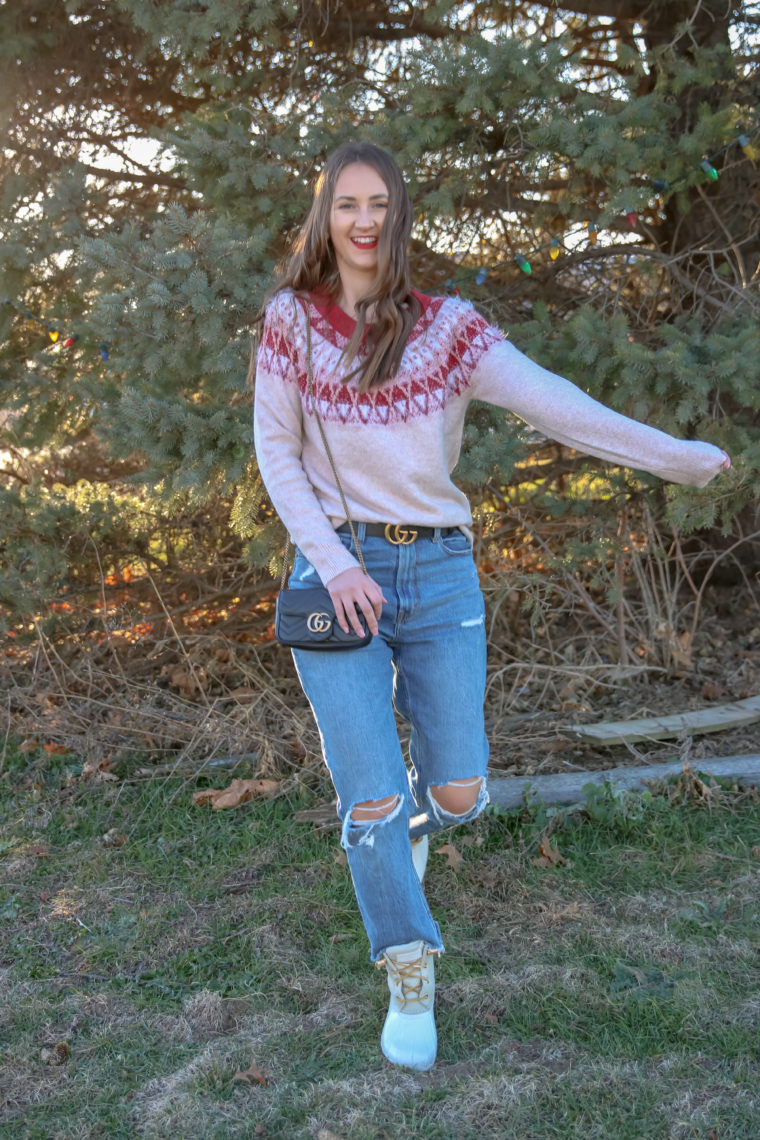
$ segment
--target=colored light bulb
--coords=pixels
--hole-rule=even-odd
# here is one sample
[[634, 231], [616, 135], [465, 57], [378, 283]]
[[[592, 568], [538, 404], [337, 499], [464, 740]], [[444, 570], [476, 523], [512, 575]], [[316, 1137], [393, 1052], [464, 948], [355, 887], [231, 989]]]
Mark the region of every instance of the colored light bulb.
[[481, 267], [478, 271], [476, 278], [476, 285], [482, 285], [485, 283], [487, 276], [487, 272], [485, 268]]
[[552, 260], [556, 260], [559, 256], [560, 252], [560, 247], [558, 238], [554, 238], [551, 243], [550, 248], [550, 256]]
[[54, 329], [49, 329], [48, 331], [49, 339], [54, 343], [58, 342], [59, 334], [58, 330]]
[[596, 244], [598, 235], [596, 226], [594, 222], [591, 221], [587, 223], [588, 240], [590, 244], [594, 245]]
[[718, 180], [718, 172], [707, 159], [703, 159], [700, 164], [701, 168], [710, 179], [715, 181]]
[[523, 256], [518, 254], [515, 258], [515, 260], [522, 271], [527, 274], [532, 274], [532, 268], [527, 259]]
[[669, 184], [666, 180], [662, 179], [654, 179], [652, 184], [655, 190], [659, 192], [666, 191], [669, 189]]
[[746, 156], [752, 160], [758, 159], [758, 153], [756, 149], [745, 134], [741, 134], [737, 140]]
[[630, 209], [625, 214], [626, 219], [631, 227], [635, 227], [637, 223], [638, 219], [637, 214], [634, 210]]
[[69, 348], [73, 346], [76, 342], [78, 338], [77, 335], [69, 335], [63, 342], [63, 347]]
[[104, 361], [108, 361], [109, 357], [109, 346], [102, 342], [99, 346], [99, 352], [101, 357]]

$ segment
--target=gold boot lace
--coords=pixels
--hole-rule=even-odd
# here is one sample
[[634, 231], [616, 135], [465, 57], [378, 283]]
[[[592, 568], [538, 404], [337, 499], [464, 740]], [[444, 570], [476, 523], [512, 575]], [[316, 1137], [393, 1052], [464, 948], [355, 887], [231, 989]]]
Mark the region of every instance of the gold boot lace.
[[389, 957], [384, 957], [375, 963], [378, 969], [386, 967], [394, 983], [400, 987], [400, 996], [396, 999], [401, 1001], [404, 1007], [408, 1004], [428, 999], [428, 994], [423, 992], [427, 980], [425, 976], [425, 955], [437, 955], [440, 951], [432, 950], [425, 950], [422, 955], [408, 962], [396, 961]]

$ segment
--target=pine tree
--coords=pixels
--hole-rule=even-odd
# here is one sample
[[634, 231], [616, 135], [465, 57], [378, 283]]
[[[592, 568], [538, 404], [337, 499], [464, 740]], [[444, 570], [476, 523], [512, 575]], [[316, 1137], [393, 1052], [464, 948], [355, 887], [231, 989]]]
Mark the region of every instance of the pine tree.
[[[519, 346], [614, 406], [672, 431], [714, 440], [738, 459], [734, 489], [719, 502], [723, 524], [755, 502], [760, 459], [758, 310], [760, 113], [757, 104], [757, 7], [723, 0], [579, 0], [575, 3], [441, 3], [423, 6], [271, 0], [19, 0], [0, 8], [0, 46], [6, 77], [0, 183], [1, 446], [8, 456], [1, 493], [14, 526], [13, 566], [23, 504], [44, 493], [45, 471], [26, 459], [97, 436], [112, 457], [133, 461], [168, 503], [198, 503], [243, 488], [233, 516], [263, 562], [270, 523], [251, 453], [250, 402], [243, 388], [251, 323], [277, 262], [307, 206], [311, 177], [329, 151], [346, 137], [370, 138], [393, 151], [409, 178], [418, 218], [411, 254], [415, 282], [430, 292], [457, 289], [507, 330]], [[460, 476], [475, 490], [491, 475], [506, 480], [522, 451], [501, 413], [480, 408], [470, 415]], [[676, 492], [672, 510], [682, 525], [711, 523], [719, 506], [713, 492]]]

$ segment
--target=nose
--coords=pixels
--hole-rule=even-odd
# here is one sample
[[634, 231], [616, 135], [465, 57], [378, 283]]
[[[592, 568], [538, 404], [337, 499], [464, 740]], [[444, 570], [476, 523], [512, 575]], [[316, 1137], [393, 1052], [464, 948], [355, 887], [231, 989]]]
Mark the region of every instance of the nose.
[[369, 213], [369, 206], [365, 204], [360, 206], [358, 216], [356, 222], [357, 228], [365, 229], [372, 228], [372, 220]]

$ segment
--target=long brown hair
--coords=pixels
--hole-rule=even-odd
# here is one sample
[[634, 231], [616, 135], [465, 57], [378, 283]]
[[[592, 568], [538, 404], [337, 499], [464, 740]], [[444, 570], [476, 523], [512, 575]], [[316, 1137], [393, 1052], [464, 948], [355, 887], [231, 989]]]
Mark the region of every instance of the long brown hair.
[[[404, 179], [394, 159], [377, 145], [364, 142], [347, 142], [338, 147], [328, 159], [316, 183], [312, 205], [295, 241], [291, 255], [279, 270], [277, 281], [269, 297], [287, 287], [306, 299], [314, 293], [337, 302], [341, 289], [339, 271], [329, 232], [336, 181], [342, 170], [353, 163], [373, 166], [388, 188], [388, 210], [379, 236], [377, 276], [371, 292], [357, 302], [357, 326], [344, 351], [344, 358], [350, 365], [361, 353], [360, 362], [350, 375], [357, 375], [360, 392], [380, 385], [398, 371], [408, 338], [421, 312], [421, 303], [411, 291], [407, 251], [413, 223], [413, 209]], [[374, 306], [373, 323], [367, 327], [367, 311]]]

